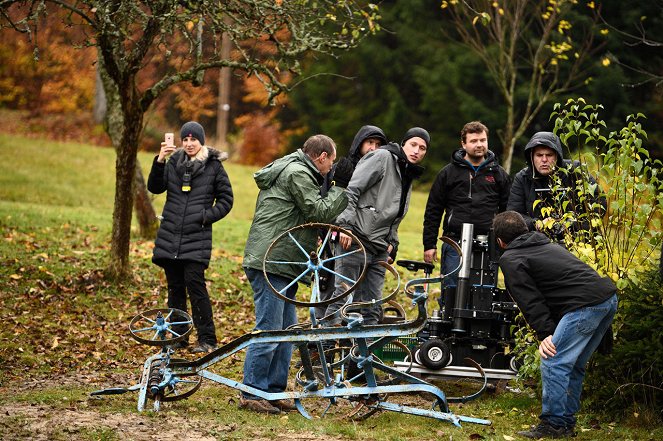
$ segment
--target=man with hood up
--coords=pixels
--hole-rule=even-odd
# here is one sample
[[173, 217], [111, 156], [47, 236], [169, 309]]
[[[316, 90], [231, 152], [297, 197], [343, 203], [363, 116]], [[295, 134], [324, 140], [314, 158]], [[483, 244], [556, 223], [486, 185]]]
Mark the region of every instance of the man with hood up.
[[[601, 212], [605, 212], [607, 206], [605, 197], [599, 195], [599, 189], [582, 203], [578, 195], [577, 181], [581, 179], [580, 166], [579, 162], [564, 159], [560, 138], [552, 132], [537, 132], [531, 138], [523, 151], [527, 166], [515, 175], [508, 202], [507, 209], [515, 211], [522, 215], [530, 231], [544, 229], [544, 225], [548, 223], [542, 213], [542, 208], [553, 206], [558, 210], [562, 209], [559, 202], [556, 198], [554, 192], [571, 202], [564, 211], [573, 211], [576, 222], [572, 225], [572, 229], [577, 231], [587, 228], [587, 223], [582, 221], [582, 213], [587, 213], [587, 207], [596, 202], [602, 206]], [[563, 232], [560, 224], [555, 224], [552, 239], [560, 239], [559, 234]], [[589, 186], [597, 184], [592, 176], [588, 176], [588, 182]], [[558, 175], [559, 183], [561, 188], [557, 188], [555, 175]], [[565, 172], [557, 173], [562, 168]]]
[[[424, 216], [423, 233], [424, 259], [428, 264], [437, 260], [437, 246], [438, 234], [443, 214], [442, 234], [456, 241], [460, 241], [463, 223], [470, 223], [474, 225], [474, 235], [488, 235], [494, 215], [506, 209], [510, 186], [510, 179], [507, 173], [498, 163], [495, 155], [488, 147], [488, 128], [479, 121], [473, 121], [464, 125], [461, 131], [461, 147], [452, 154], [451, 162], [439, 172], [431, 188], [428, 199]], [[441, 273], [448, 275], [443, 282], [443, 288], [454, 288], [457, 284], [458, 273], [448, 274], [459, 265], [460, 258], [454, 248], [444, 243], [441, 250]]]
[[[387, 139], [382, 129], [376, 126], [370, 125], [363, 125], [356, 134], [353, 140], [347, 156], [351, 162], [353, 171], [360, 160], [368, 153], [375, 150], [381, 146], [387, 144]], [[335, 277], [331, 274], [322, 274], [320, 277], [320, 300], [324, 301], [331, 297], [335, 290]], [[335, 165], [330, 172], [325, 177], [325, 181], [321, 189], [321, 194], [324, 196], [334, 184]], [[319, 319], [325, 315], [327, 306], [316, 307], [316, 317]], [[327, 257], [333, 256], [333, 245], [329, 244], [323, 253], [328, 253]], [[332, 260], [330, 268], [334, 269], [334, 263]]]
[[[347, 206], [347, 197], [344, 189], [351, 176], [351, 166], [346, 157], [336, 167], [336, 185], [329, 190], [325, 197], [320, 196], [320, 189], [325, 175], [329, 173], [336, 155], [336, 146], [332, 139], [324, 135], [314, 135], [304, 143], [303, 148], [271, 163], [254, 174], [254, 178], [260, 190], [257, 200], [254, 217], [246, 243], [243, 267], [254, 293], [256, 321], [255, 330], [283, 330], [298, 322], [294, 304], [287, 303], [273, 294], [263, 272], [263, 260], [270, 243], [287, 229], [309, 222], [331, 222]], [[292, 343], [256, 344], [248, 346], [244, 366], [244, 384], [269, 393], [284, 392], [287, 386], [288, 374], [292, 352]], [[239, 407], [263, 413], [277, 413], [295, 409], [294, 403], [284, 400], [268, 401], [243, 391]], [[273, 264], [266, 267], [269, 282], [278, 290], [284, 290], [302, 272], [300, 267]], [[294, 242], [285, 242], [277, 251], [287, 260], [302, 253]], [[298, 236], [299, 244], [305, 247], [314, 248], [318, 237], [314, 232], [308, 237]], [[297, 282], [284, 291], [286, 296], [294, 298], [298, 287]]]
[[[379, 263], [394, 260], [399, 244], [397, 230], [408, 209], [412, 182], [422, 174], [423, 168], [417, 164], [424, 159], [430, 144], [430, 134], [422, 128], [414, 127], [407, 131], [400, 145], [391, 142], [365, 155], [358, 163], [347, 189], [348, 197], [348, 207], [337, 217], [336, 224], [353, 232], [362, 243], [366, 251], [366, 271], [363, 279], [356, 288], [353, 298], [354, 302], [365, 302], [381, 299], [386, 269]], [[337, 261], [336, 272], [356, 281], [360, 274], [363, 258], [356, 254]], [[382, 313], [380, 304], [360, 311], [366, 325], [377, 325]], [[336, 255], [344, 254], [359, 247], [348, 235], [340, 234], [336, 251]], [[347, 299], [342, 299], [328, 306], [326, 315], [337, 313]], [[337, 277], [335, 295], [340, 295], [346, 288], [342, 280]], [[341, 317], [335, 317], [331, 324], [340, 324]]]

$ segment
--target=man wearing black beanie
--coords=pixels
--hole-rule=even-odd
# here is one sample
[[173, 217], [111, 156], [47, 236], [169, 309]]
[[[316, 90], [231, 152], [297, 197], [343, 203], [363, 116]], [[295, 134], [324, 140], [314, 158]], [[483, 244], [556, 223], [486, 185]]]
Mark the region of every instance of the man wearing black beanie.
[[[382, 296], [386, 268], [379, 263], [387, 261], [391, 263], [395, 258], [399, 243], [397, 231], [400, 223], [407, 211], [411, 190], [411, 182], [422, 174], [423, 168], [417, 164], [424, 159], [430, 144], [430, 136], [426, 130], [416, 127], [407, 131], [401, 144], [389, 143], [365, 155], [358, 163], [347, 188], [348, 206], [337, 218], [336, 223], [340, 226], [353, 232], [362, 242], [366, 251], [366, 268], [364, 278], [357, 286], [353, 301], [358, 302], [369, 302], [379, 300]], [[337, 273], [342, 274], [352, 280], [358, 280], [363, 264], [363, 257], [355, 254], [337, 261]], [[378, 304], [360, 311], [364, 319], [364, 324], [373, 325], [379, 323], [382, 307]], [[344, 254], [359, 247], [348, 235], [340, 234], [339, 245], [336, 250], [337, 255]], [[326, 315], [337, 313], [346, 298], [328, 306]], [[342, 279], [337, 276], [335, 296], [347, 290]], [[341, 317], [335, 315], [330, 324], [337, 324], [341, 322]]]

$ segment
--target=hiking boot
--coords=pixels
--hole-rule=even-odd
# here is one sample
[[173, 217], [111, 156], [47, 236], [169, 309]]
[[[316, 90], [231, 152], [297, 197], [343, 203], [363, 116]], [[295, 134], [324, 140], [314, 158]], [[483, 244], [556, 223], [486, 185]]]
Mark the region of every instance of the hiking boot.
[[553, 439], [573, 437], [574, 435], [573, 427], [557, 427], [545, 422], [541, 422], [536, 426], [532, 426], [531, 430], [517, 432], [517, 435], [532, 439]]
[[284, 412], [296, 411], [297, 409], [296, 405], [295, 405], [294, 401], [283, 399], [279, 399], [281, 400], [277, 400], [269, 401], [268, 403]]
[[276, 407], [266, 400], [262, 399], [247, 399], [243, 397], [240, 397], [239, 404], [239, 408], [250, 410], [255, 412], [273, 414], [278, 414], [282, 411], [277, 407]]
[[197, 345], [192, 348], [190, 352], [195, 354], [208, 353], [209, 353], [216, 349], [215, 345], [209, 344], [210, 343], [199, 342]]

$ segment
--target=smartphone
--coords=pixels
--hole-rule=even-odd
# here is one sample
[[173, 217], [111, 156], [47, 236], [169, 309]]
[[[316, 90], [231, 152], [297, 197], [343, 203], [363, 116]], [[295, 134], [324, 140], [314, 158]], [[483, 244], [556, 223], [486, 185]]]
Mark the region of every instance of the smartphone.
[[174, 133], [165, 133], [165, 135], [164, 140], [167, 146], [174, 146]]

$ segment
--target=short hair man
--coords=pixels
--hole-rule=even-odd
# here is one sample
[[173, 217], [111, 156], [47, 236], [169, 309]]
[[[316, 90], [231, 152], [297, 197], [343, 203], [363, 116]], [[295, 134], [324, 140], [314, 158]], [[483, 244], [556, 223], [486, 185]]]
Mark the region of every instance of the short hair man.
[[531, 430], [517, 433], [528, 438], [556, 438], [573, 436], [586, 365], [591, 355], [597, 348], [612, 321], [617, 308], [616, 286], [609, 278], [603, 277], [560, 245], [552, 242], [541, 232], [530, 232], [522, 216], [515, 211], [506, 211], [495, 216], [493, 225], [498, 244], [505, 250], [499, 261], [507, 289], [540, 341], [541, 373], [543, 389], [542, 410], [539, 424]]
[[[330, 170], [336, 156], [336, 147], [332, 139], [324, 135], [314, 135], [305, 142], [303, 148], [271, 163], [254, 174], [254, 178], [260, 190], [257, 200], [254, 217], [246, 243], [243, 266], [254, 293], [256, 321], [255, 330], [282, 330], [297, 322], [294, 305], [278, 298], [272, 293], [262, 270], [265, 253], [272, 240], [288, 229], [309, 222], [330, 222], [347, 206], [347, 197], [344, 190], [337, 186], [330, 189], [325, 197], [320, 196], [319, 189], [324, 177]], [[287, 386], [288, 373], [293, 346], [289, 343], [252, 345], [248, 347], [244, 367], [244, 384], [269, 393], [284, 392]], [[244, 392], [240, 402], [240, 407], [264, 413], [278, 413], [282, 410], [294, 410], [294, 404], [283, 400], [269, 402]], [[269, 280], [276, 289], [284, 289], [300, 274], [286, 265], [267, 266]], [[284, 245], [282, 251], [294, 255], [302, 254], [295, 244]], [[294, 284], [285, 292], [286, 296], [294, 298], [298, 284]], [[348, 169], [339, 166], [336, 173]], [[339, 177], [349, 181], [349, 174]], [[311, 238], [314, 247], [316, 237]]]
[[[335, 221], [338, 225], [351, 231], [362, 241], [366, 251], [367, 264], [364, 279], [358, 284], [353, 298], [354, 302], [367, 302], [381, 299], [386, 269], [379, 263], [395, 259], [399, 243], [397, 230], [408, 209], [412, 182], [422, 174], [423, 168], [418, 165], [426, 155], [430, 144], [430, 134], [424, 129], [415, 126], [407, 131], [400, 145], [396, 143], [390, 143], [368, 153], [359, 161], [348, 186], [348, 206]], [[355, 254], [337, 261], [336, 272], [356, 281], [360, 274], [363, 260]], [[360, 312], [364, 319], [364, 324], [371, 325], [379, 323], [381, 312], [381, 305], [374, 305], [373, 307], [363, 308]], [[347, 235], [341, 233], [335, 255], [341, 255], [359, 246]], [[337, 312], [347, 299], [342, 299], [328, 306], [326, 316]], [[346, 288], [342, 280], [337, 277], [335, 296], [340, 295]], [[339, 323], [341, 318], [337, 317], [331, 323]]]
[[[474, 234], [488, 234], [494, 215], [506, 209], [510, 188], [510, 180], [508, 174], [498, 163], [495, 154], [488, 148], [488, 128], [478, 120], [465, 124], [461, 131], [461, 147], [452, 154], [451, 162], [439, 172], [430, 190], [424, 216], [423, 231], [424, 259], [428, 264], [437, 260], [437, 243], [440, 224], [444, 215], [442, 229], [443, 235], [458, 241], [461, 235], [463, 223], [472, 223], [474, 227]], [[444, 243], [441, 250], [441, 272], [446, 275], [458, 266], [460, 258], [454, 248]], [[454, 273], [444, 279], [444, 287], [456, 287], [458, 274]]]
[[[604, 213], [607, 206], [605, 197], [601, 196], [598, 187], [595, 193], [586, 198], [586, 204], [581, 203], [578, 194], [577, 180], [581, 178], [579, 170], [580, 162], [564, 159], [560, 138], [552, 132], [537, 132], [531, 137], [524, 150], [524, 156], [528, 166], [516, 173], [506, 209], [516, 211], [522, 215], [529, 229], [543, 231], [545, 220], [550, 216], [545, 216], [542, 212], [543, 208], [555, 203], [551, 194], [556, 180], [553, 176], [557, 175], [565, 197], [572, 202], [566, 206], [565, 212], [574, 212], [574, 217], [577, 222], [572, 223], [572, 230], [577, 231], [587, 228], [589, 223], [584, 221], [582, 214], [587, 212], [586, 208], [590, 203], [599, 202]], [[588, 176], [588, 184], [592, 185], [596, 183], [593, 177]], [[558, 234], [562, 229], [559, 223], [554, 234]], [[566, 169], [565, 173], [555, 173], [560, 168]], [[557, 210], [562, 210], [561, 206], [556, 205]], [[543, 203], [536, 203], [537, 199]]]

